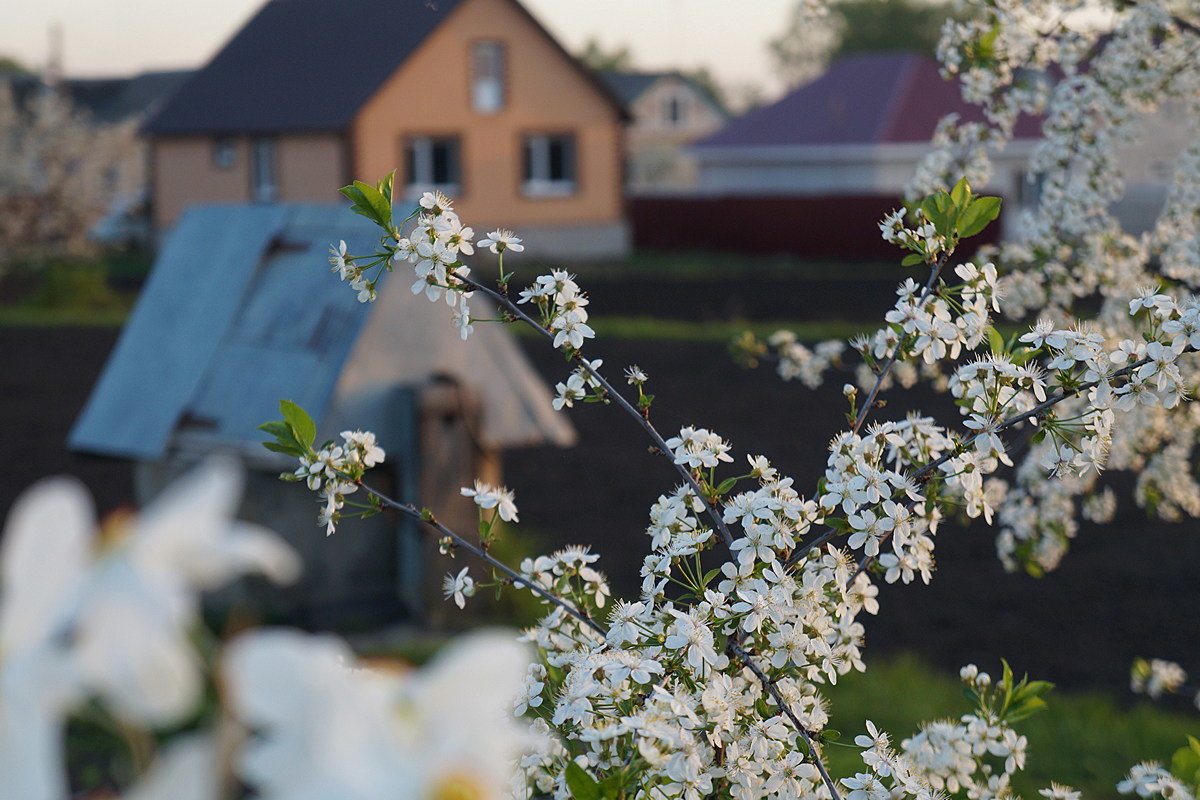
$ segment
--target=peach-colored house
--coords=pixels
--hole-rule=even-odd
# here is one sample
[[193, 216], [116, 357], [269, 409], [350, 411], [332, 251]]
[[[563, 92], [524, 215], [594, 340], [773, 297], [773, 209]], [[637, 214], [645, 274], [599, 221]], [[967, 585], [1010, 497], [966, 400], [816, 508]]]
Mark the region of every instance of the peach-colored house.
[[584, 257], [620, 254], [629, 248], [622, 183], [623, 107], [605, 85], [573, 59], [516, 0], [268, 0], [255, 17], [143, 127], [151, 139], [153, 219], [159, 231], [173, 224], [188, 205], [235, 202], [260, 203], [339, 202], [338, 188], [354, 179], [372, 181], [397, 168], [396, 185], [414, 197], [433, 187], [455, 198], [463, 218], [481, 232], [499, 225], [519, 230], [534, 254]]

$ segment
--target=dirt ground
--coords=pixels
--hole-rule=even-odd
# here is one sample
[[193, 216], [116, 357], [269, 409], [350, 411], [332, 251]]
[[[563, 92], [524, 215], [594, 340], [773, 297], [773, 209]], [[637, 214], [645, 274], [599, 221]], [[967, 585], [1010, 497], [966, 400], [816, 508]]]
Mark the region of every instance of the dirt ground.
[[[939, 570], [932, 585], [884, 586], [880, 615], [867, 621], [868, 657], [887, 651], [910, 650], [949, 670], [972, 660], [994, 670], [1003, 656], [1017, 669], [1070, 686], [1100, 686], [1122, 692], [1133, 656], [1169, 657], [1200, 670], [1200, 617], [1194, 613], [1197, 597], [1196, 566], [1200, 561], [1200, 522], [1167, 525], [1148, 522], [1125, 494], [1116, 522], [1105, 527], [1087, 526], [1060, 570], [1043, 579], [1005, 574], [995, 558], [990, 530], [946, 527], [937, 539]], [[581, 445], [569, 450], [543, 448], [509, 452], [505, 457], [506, 481], [517, 493], [523, 526], [540, 534], [550, 546], [585, 542], [602, 554], [601, 564], [621, 590], [636, 587], [638, 566], [645, 549], [645, 513], [659, 492], [673, 488], [676, 474], [664, 460], [647, 452], [642, 432], [612, 408], [588, 406], [569, 412], [581, 435]], [[842, 425], [839, 381], [819, 393], [779, 381], [769, 371], [745, 372], [732, 363], [719, 345], [611, 341], [596, 344], [590, 355], [603, 358], [614, 373], [634, 362], [648, 371], [656, 394], [655, 422], [665, 433], [687, 424], [711, 427], [733, 442], [738, 453], [763, 453], [794, 478], [802, 492], [813, 485], [825, 463], [824, 447], [801, 448], [802, 443], [824, 442]], [[0, 328], [0, 430], [5, 431], [5, 457], [0, 459], [0, 515], [33, 477], [74, 473], [89, 486], [102, 513], [132, 500], [131, 469], [123, 462], [69, 454], [64, 440], [117, 336], [116, 330], [79, 328], [38, 329]], [[563, 361], [534, 342], [526, 342], [527, 351], [549, 382], [563, 379]], [[933, 395], [895, 393], [883, 415], [901, 415], [908, 407], [945, 408]]]

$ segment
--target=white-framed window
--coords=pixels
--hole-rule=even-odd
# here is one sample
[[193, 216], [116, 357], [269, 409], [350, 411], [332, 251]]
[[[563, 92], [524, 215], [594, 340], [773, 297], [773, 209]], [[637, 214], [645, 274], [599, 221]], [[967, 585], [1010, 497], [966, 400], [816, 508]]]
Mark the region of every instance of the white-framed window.
[[404, 143], [405, 185], [409, 196], [419, 197], [425, 191], [439, 190], [453, 198], [462, 195], [461, 149], [459, 137], [453, 136], [420, 136], [407, 138]]
[[1035, 208], [1040, 204], [1045, 178], [1045, 173], [1023, 172], [1018, 183], [1017, 200], [1019, 207], [1029, 209]]
[[481, 113], [495, 113], [504, 108], [506, 101], [506, 52], [504, 43], [493, 39], [473, 42], [471, 50], [471, 82], [472, 106], [475, 111]]
[[523, 177], [522, 190], [525, 195], [535, 197], [552, 197], [569, 195], [575, 192], [577, 184], [576, 149], [576, 138], [570, 134], [535, 134], [526, 136], [523, 149]]
[[212, 150], [212, 160], [213, 166], [219, 169], [231, 169], [236, 163], [236, 140], [231, 136], [221, 136], [214, 139]]
[[267, 203], [275, 202], [278, 198], [278, 174], [276, 160], [276, 143], [273, 137], [257, 137], [252, 140], [251, 147], [251, 161], [252, 197], [254, 202]]
[[688, 106], [687, 97], [677, 92], [672, 92], [663, 99], [663, 117], [668, 127], [681, 127], [685, 125], [687, 120]]

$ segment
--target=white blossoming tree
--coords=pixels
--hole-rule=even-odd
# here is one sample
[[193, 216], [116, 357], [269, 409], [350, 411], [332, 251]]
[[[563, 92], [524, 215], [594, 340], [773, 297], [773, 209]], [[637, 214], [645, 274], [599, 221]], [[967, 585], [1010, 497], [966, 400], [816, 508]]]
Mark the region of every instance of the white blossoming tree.
[[[1200, 493], [1188, 464], [1200, 419], [1187, 399], [1199, 379], [1200, 301], [1191, 291], [1200, 271], [1200, 157], [1194, 144], [1180, 154], [1175, 187], [1156, 229], [1139, 238], [1123, 233], [1110, 214], [1117, 144], [1133, 136], [1135, 119], [1166, 99], [1198, 111], [1200, 30], [1172, 0], [979, 0], [971, 23], [948, 25], [940, 51], [948, 74], [961, 76], [966, 97], [986, 106], [987, 123], [943, 124], [937, 151], [918, 177], [912, 206], [885, 219], [880, 228], [920, 277], [904, 281], [880, 331], [856, 341], [858, 385], [846, 384], [847, 428], [831, 441], [825, 476], [805, 493], [759, 454], [739, 455], [717, 432], [691, 425], [668, 437], [655, 427], [649, 375], [631, 365], [620, 388], [584, 350], [593, 337], [586, 294], [569, 273], [555, 269], [518, 289], [503, 256], [523, 246], [517, 234], [499, 229], [478, 242], [445, 196], [431, 192], [407, 215], [395, 213], [391, 178], [344, 187], [354, 210], [380, 225], [380, 246], [367, 255], [332, 246], [330, 263], [363, 302], [374, 301], [383, 272], [413, 268], [412, 291], [449, 306], [448, 336], [466, 337], [487, 320], [527, 326], [571, 362], [554, 406], [605, 403], [639, 428], [680, 477], [649, 509], [642, 589], [635, 597], [613, 599], [594, 555], [580, 546], [506, 566], [491, 553], [499, 521], [518, 523], [517, 499], [507, 489], [478, 483], [461, 491], [479, 507], [480, 526], [468, 536], [441, 523], [436, 513], [387, 497], [362, 480], [386, 456], [369, 432], [350, 430], [323, 444], [304, 410], [284, 400], [281, 420], [265, 423], [269, 448], [300, 460], [291, 479], [320, 494], [320, 525], [332, 534], [343, 520], [389, 508], [419, 521], [447, 553], [480, 562], [487, 577], [472, 577], [470, 561], [447, 577], [444, 593], [461, 608], [481, 585], [512, 584], [541, 598], [547, 614], [524, 635], [536, 659], [510, 639], [492, 637], [425, 672], [400, 676], [360, 664], [337, 639], [257, 630], [205, 655], [189, 641], [198, 591], [248, 571], [288, 579], [295, 557], [267, 533], [228, 522], [237, 480], [213, 466], [116, 534], [94, 539], [86, 501], [73, 485], [43, 485], [13, 513], [0, 558], [0, 797], [54, 800], [65, 796], [60, 733], [67, 713], [92, 698], [125, 730], [156, 731], [179, 724], [216, 671], [220, 711], [171, 744], [126, 795], [135, 799], [233, 797], [232, 775], [262, 798], [525, 798], [926, 800], [1010, 798], [1028, 746], [1017, 725], [1045, 706], [1046, 682], [962, 669], [968, 706], [957, 720], [931, 722], [897, 742], [866, 719], [854, 739], [863, 767], [850, 776], [830, 773], [827, 686], [863, 667], [861, 614], [878, 611], [876, 581], [932, 580], [934, 544], [957, 512], [998, 525], [1000, 557], [1044, 572], [1061, 560], [1080, 512], [1102, 519], [1114, 503], [1096, 476], [1107, 466], [1138, 470], [1141, 502], [1168, 516], [1200, 510]], [[1015, 242], [976, 258], [962, 257], [970, 239], [998, 216], [1001, 201], [972, 191], [985, 181], [989, 149], [1002, 145], [1020, 112], [1045, 114], [1048, 137], [1033, 166], [1044, 174], [1043, 201]], [[1144, 798], [1194, 800], [1200, 776], [1200, 745], [1188, 743], [1171, 766], [1135, 765], [1117, 790]], [[879, 395], [924, 378], [953, 395], [962, 419], [881, 418]], [[782, 376], [816, 386], [831, 367], [851, 360], [838, 343], [810, 349], [781, 333], [771, 339]], [[1155, 694], [1186, 689], [1183, 669], [1165, 662], [1135, 664], [1135, 685]], [[1029, 332], [1002, 337], [995, 321], [1038, 316]], [[1079, 792], [1055, 783], [1040, 793], [1051, 800], [1078, 800]], [[1098, 312], [1078, 301], [1098, 295]]]
[[137, 122], [101, 124], [89, 119], [60, 92], [47, 86], [32, 93], [23, 105], [18, 102], [10, 84], [0, 80], [0, 241], [5, 242], [0, 254], [0, 277], [13, 263], [38, 263], [52, 257], [91, 255], [95, 247], [88, 234], [114, 202], [113, 174], [116, 169], [138, 152]]

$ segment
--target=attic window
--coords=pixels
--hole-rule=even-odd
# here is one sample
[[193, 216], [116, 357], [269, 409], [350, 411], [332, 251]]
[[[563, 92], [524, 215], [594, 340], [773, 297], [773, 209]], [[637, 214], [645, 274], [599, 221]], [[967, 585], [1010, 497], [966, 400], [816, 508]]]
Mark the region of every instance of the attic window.
[[672, 93], [665, 98], [664, 103], [664, 117], [669, 127], [679, 127], [685, 124], [687, 108], [687, 99], [680, 94]]
[[505, 45], [499, 41], [485, 40], [476, 42], [472, 46], [471, 60], [472, 80], [472, 106], [475, 111], [481, 113], [496, 113], [504, 107], [506, 99], [505, 83], [506, 61]]

